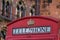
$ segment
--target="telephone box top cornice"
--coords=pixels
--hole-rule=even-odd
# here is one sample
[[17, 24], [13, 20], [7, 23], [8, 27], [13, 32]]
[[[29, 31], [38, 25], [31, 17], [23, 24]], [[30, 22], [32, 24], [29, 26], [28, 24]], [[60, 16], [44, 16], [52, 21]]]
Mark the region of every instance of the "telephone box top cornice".
[[8, 26], [16, 22], [26, 19], [34, 19], [32, 18], [44, 19], [52, 21], [58, 23], [59, 20], [55, 18], [46, 16], [33, 16], [31, 17], [24, 17], [13, 21], [6, 26]]

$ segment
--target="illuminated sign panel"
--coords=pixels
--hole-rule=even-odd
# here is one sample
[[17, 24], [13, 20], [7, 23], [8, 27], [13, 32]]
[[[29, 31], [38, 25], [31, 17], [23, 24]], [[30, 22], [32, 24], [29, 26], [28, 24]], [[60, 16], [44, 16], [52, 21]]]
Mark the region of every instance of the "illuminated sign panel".
[[13, 28], [13, 34], [27, 34], [38, 33], [50, 33], [51, 29], [50, 27], [35, 27], [31, 28]]

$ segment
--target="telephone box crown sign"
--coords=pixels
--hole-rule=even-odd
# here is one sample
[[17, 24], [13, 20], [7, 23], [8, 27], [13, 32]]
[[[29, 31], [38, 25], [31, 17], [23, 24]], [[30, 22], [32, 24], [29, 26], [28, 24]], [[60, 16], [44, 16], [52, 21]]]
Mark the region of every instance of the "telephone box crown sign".
[[29, 25], [34, 25], [34, 23], [35, 23], [33, 19], [31, 19], [26, 23]]

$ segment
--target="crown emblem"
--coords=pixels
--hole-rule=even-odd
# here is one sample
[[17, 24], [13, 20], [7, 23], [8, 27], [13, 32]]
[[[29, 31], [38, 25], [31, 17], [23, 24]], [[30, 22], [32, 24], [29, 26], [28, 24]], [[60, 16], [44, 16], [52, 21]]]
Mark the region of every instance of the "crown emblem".
[[27, 23], [29, 25], [34, 25], [34, 20], [30, 19]]

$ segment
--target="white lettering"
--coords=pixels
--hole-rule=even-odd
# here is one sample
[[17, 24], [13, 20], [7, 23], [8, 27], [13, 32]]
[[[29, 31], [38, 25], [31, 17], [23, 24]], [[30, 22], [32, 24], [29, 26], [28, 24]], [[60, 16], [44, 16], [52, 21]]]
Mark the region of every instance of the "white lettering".
[[52, 30], [51, 29], [50, 27], [36, 27], [32, 28], [23, 28], [13, 29], [13, 34], [24, 34], [35, 33], [48, 33]]

